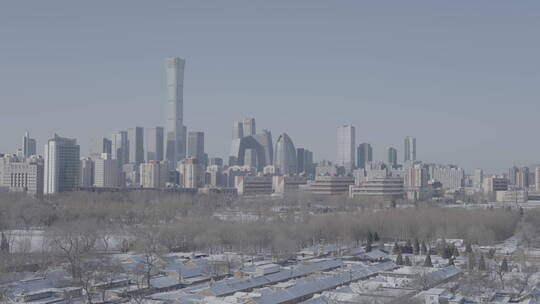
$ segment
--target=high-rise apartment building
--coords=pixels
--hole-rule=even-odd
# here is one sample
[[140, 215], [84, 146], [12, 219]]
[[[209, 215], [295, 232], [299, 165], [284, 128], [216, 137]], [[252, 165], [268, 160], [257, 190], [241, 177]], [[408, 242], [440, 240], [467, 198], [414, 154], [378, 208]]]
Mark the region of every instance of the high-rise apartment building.
[[405, 138], [404, 143], [404, 162], [411, 161], [413, 162], [416, 161], [416, 138], [409, 136]]
[[53, 194], [68, 191], [73, 191], [79, 187], [80, 177], [80, 148], [75, 139], [71, 139], [60, 137], [55, 134], [54, 138], [50, 139], [45, 146], [44, 161], [44, 194]]
[[429, 175], [430, 179], [437, 181], [441, 183], [443, 188], [453, 190], [458, 190], [464, 187], [465, 177], [465, 173], [463, 169], [455, 166], [445, 165], [429, 165]]
[[182, 186], [185, 188], [198, 188], [202, 186], [204, 182], [204, 169], [202, 165], [197, 158], [187, 157], [189, 158], [184, 159], [179, 166], [178, 170], [181, 176], [182, 180]]
[[394, 168], [397, 167], [398, 163], [398, 159], [397, 154], [398, 154], [397, 149], [393, 148], [394, 147], [389, 147], [387, 151], [387, 161], [390, 167]]
[[129, 153], [128, 138], [127, 131], [117, 131], [112, 134], [111, 143], [111, 155], [112, 159], [118, 160], [120, 166], [121, 166], [129, 162]]
[[185, 64], [185, 60], [178, 57], [166, 58], [166, 71], [168, 98], [167, 118], [166, 153], [166, 159], [171, 167], [172, 168], [176, 167], [177, 162], [185, 158], [186, 150], [186, 128], [183, 124], [183, 85]]
[[26, 131], [24, 137], [23, 136], [22, 149], [23, 157], [28, 158], [33, 155], [36, 155], [36, 140], [32, 138], [30, 138], [29, 133], [30, 132]]
[[478, 168], [474, 170], [473, 181], [473, 187], [476, 189], [481, 189], [483, 184], [484, 174], [483, 170]]
[[139, 164], [144, 162], [144, 143], [143, 141], [144, 135], [143, 133], [144, 131], [142, 127], [137, 127], [133, 128], [129, 128], [127, 132], [128, 145], [129, 155], [129, 163]]
[[145, 141], [146, 145], [146, 160], [149, 161], [153, 160], [158, 161], [162, 161], [164, 156], [164, 127], [155, 127], [146, 129], [146, 137]]
[[192, 131], [188, 133], [188, 144], [187, 149], [188, 151], [187, 156], [189, 157], [196, 158], [199, 162], [199, 164], [203, 164], [204, 166], [205, 160], [205, 153], [204, 136], [204, 132], [202, 132]]
[[357, 168], [366, 169], [373, 160], [373, 153], [372, 146], [368, 143], [363, 143], [358, 146], [357, 151], [357, 164], [356, 162]]
[[344, 167], [347, 173], [351, 173], [355, 166], [355, 127], [350, 125], [345, 125], [337, 128], [337, 165]]
[[515, 184], [516, 188], [523, 189], [528, 189], [530, 183], [529, 182], [529, 175], [530, 171], [528, 167], [523, 167], [519, 168], [515, 177]]

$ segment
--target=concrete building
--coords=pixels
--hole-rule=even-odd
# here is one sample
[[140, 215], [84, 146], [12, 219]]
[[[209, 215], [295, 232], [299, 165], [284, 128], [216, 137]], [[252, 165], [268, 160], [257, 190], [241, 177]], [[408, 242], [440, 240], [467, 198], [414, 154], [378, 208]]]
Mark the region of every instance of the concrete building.
[[149, 188], [160, 189], [165, 188], [167, 182], [168, 176], [168, 167], [166, 161], [151, 161], [149, 162], [140, 164], [139, 168], [140, 176], [140, 185], [144, 188]]
[[315, 174], [317, 176], [334, 176], [344, 174], [341, 169], [331, 162], [327, 160], [323, 160], [316, 165]]
[[127, 132], [128, 146], [129, 154], [129, 158], [128, 162], [130, 163], [139, 164], [144, 162], [144, 133], [143, 135], [144, 129], [141, 127], [137, 127], [133, 128], [129, 128]]
[[349, 193], [349, 186], [354, 185], [354, 178], [349, 176], [327, 176], [319, 175], [321, 176], [316, 176], [314, 181], [300, 188], [300, 189], [310, 193], [314, 195], [344, 195]]
[[393, 201], [404, 198], [404, 185], [403, 178], [399, 177], [376, 177], [372, 178], [369, 178], [359, 185], [351, 185], [349, 189], [349, 196], [352, 198], [373, 198], [385, 201]]
[[443, 189], [454, 190], [458, 190], [463, 188], [465, 179], [465, 173], [463, 169], [456, 166], [448, 165], [441, 165], [433, 164], [428, 166], [429, 174], [429, 179], [437, 181], [442, 184]]
[[183, 124], [183, 85], [185, 64], [185, 60], [178, 57], [166, 58], [166, 70], [168, 103], [167, 114], [167, 118], [166, 155], [165, 159], [168, 161], [170, 168], [175, 168], [178, 161], [184, 159], [186, 154], [186, 128]]
[[43, 196], [44, 186], [44, 168], [43, 159], [34, 154], [22, 159], [12, 155], [6, 155], [0, 159], [0, 162], [3, 169], [1, 170], [0, 179], [3, 179], [0, 183], [4, 187], [8, 188], [9, 191], [16, 192], [24, 192], [32, 196], [39, 197]]
[[404, 161], [407, 162], [407, 161], [412, 162], [416, 161], [416, 138], [409, 136], [405, 138], [404, 143]]
[[345, 167], [346, 173], [351, 173], [354, 168], [355, 170], [355, 127], [350, 125], [345, 125], [337, 128], [337, 165]]
[[110, 154], [103, 153], [100, 158], [95, 159], [94, 164], [94, 187], [103, 188], [117, 188], [121, 187], [121, 172], [119, 162], [118, 160], [112, 159]]
[[205, 184], [215, 188], [220, 187], [225, 187], [226, 185], [225, 177], [223, 173], [222, 167], [218, 165], [209, 165], [206, 170], [205, 179]]
[[122, 174], [124, 181], [124, 185], [131, 188], [136, 188], [140, 187], [140, 172], [138, 164], [128, 163], [123, 165], [122, 166]]
[[415, 201], [420, 200], [425, 198], [425, 189], [427, 185], [429, 175], [427, 169], [421, 165], [405, 169], [404, 182], [404, 188], [407, 199]]
[[213, 157], [209, 158], [209, 166], [218, 166], [223, 167], [224, 163], [223, 158], [217, 157]]
[[239, 195], [270, 195], [273, 191], [273, 187], [272, 176], [251, 176], [247, 175], [245, 176], [235, 176], [235, 187]]
[[192, 158], [196, 158], [199, 164], [204, 166], [206, 165], [205, 161], [205, 153], [204, 132], [199, 132], [193, 131], [188, 133], [188, 137], [187, 156]]
[[32, 138], [31, 139], [28, 131], [26, 131], [22, 141], [22, 153], [25, 158], [28, 158], [33, 155], [36, 155], [36, 140]]
[[204, 171], [204, 167], [197, 158], [189, 157], [181, 161], [181, 163], [178, 168], [181, 177], [182, 183], [182, 187], [187, 188], [198, 188], [203, 186], [205, 177]]
[[389, 166], [393, 168], [397, 167], [398, 163], [398, 158], [397, 153], [398, 155], [397, 149], [393, 148], [394, 147], [389, 147], [387, 151], [387, 161]]
[[102, 153], [112, 154], [112, 141], [104, 137], [92, 137], [90, 141], [90, 150], [89, 152], [91, 157], [95, 157], [98, 158], [100, 157]]
[[87, 157], [81, 159], [80, 162], [81, 169], [80, 170], [81, 174], [80, 183], [80, 187], [86, 188], [91, 187], [94, 185], [95, 164], [94, 159], [95, 158]]
[[257, 174], [253, 167], [247, 166], [232, 166], [223, 171], [223, 176], [225, 184], [225, 187], [231, 188], [235, 188], [235, 182], [236, 176], [244, 176]]
[[373, 160], [373, 150], [371, 144], [367, 143], [362, 143], [358, 146], [357, 151], [357, 163], [356, 161], [357, 168], [365, 169]]
[[524, 203], [528, 201], [528, 191], [525, 189], [511, 189], [513, 190], [499, 191], [495, 191], [495, 197], [497, 202], [516, 203]]
[[298, 170], [297, 165], [297, 160], [296, 149], [291, 138], [285, 133], [282, 133], [278, 138], [275, 145], [274, 160], [274, 166], [280, 174], [286, 175], [291, 174], [296, 174]]
[[56, 135], [48, 141], [44, 148], [44, 194], [53, 194], [61, 192], [76, 190], [80, 184], [80, 148], [75, 139], [71, 139], [60, 137]]
[[482, 189], [483, 181], [484, 177], [484, 173], [482, 169], [480, 169], [478, 168], [474, 170], [473, 181], [473, 188], [478, 189]]
[[516, 185], [517, 175], [519, 171], [519, 168], [515, 166], [509, 168], [508, 173], [508, 179], [509, 185]]
[[529, 177], [530, 171], [528, 167], [523, 167], [519, 168], [515, 176], [515, 187], [519, 189], [528, 189], [529, 187], [530, 182], [529, 181]]
[[145, 141], [146, 145], [146, 161], [162, 161], [164, 158], [164, 127], [155, 127], [146, 129], [146, 137]]
[[302, 148], [298, 148], [297, 151], [297, 171], [298, 173], [302, 173], [308, 176], [312, 176], [315, 175], [315, 167], [313, 161], [313, 152], [309, 151], [308, 149]]
[[307, 185], [307, 178], [304, 176], [290, 176], [273, 176], [272, 178], [273, 188], [273, 192], [279, 194], [284, 194], [292, 192], [297, 192], [300, 185]]
[[111, 141], [111, 155], [112, 159], [118, 160], [120, 166], [121, 166], [129, 162], [129, 151], [127, 131], [117, 131], [112, 134]]
[[508, 190], [509, 182], [510, 181], [506, 178], [494, 176], [488, 176], [490, 177], [485, 177], [483, 183], [483, 189], [484, 193], [494, 193], [497, 191], [504, 191]]

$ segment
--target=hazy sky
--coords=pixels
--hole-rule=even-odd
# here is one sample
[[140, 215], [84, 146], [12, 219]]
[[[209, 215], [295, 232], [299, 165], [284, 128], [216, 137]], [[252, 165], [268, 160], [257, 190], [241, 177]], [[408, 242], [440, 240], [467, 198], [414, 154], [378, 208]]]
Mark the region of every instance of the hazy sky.
[[384, 159], [387, 146], [397, 146], [399, 161], [403, 160], [403, 138], [409, 134], [417, 138], [418, 159], [458, 164], [466, 168], [481, 167], [491, 170], [501, 170], [513, 165], [540, 163], [540, 38], [540, 1], [469, 1], [380, 1], [253, 1], [70, 1], [0, 1], [0, 152], [14, 152], [26, 128], [38, 139], [38, 151], [52, 134], [77, 138], [86, 153], [91, 136], [109, 136], [113, 131], [135, 126], [165, 126], [166, 100], [164, 58], [170, 56], [186, 57], [184, 104], [184, 120], [189, 130], [205, 131], [207, 152], [212, 156], [227, 157], [230, 146], [232, 121], [249, 116], [257, 118], [257, 129], [269, 128], [276, 140], [279, 133], [287, 132], [297, 146], [314, 150], [316, 160], [336, 158], [336, 126], [343, 124], [356, 125], [357, 143], [366, 141], [374, 145], [375, 158]]

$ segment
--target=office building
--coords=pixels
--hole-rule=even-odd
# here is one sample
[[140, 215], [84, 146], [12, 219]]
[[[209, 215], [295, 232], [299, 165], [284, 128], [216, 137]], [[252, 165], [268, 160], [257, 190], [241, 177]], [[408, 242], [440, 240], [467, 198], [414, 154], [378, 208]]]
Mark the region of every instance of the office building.
[[458, 190], [464, 187], [465, 177], [465, 173], [463, 169], [455, 166], [449, 165], [439, 165], [433, 164], [428, 166], [429, 174], [429, 179], [437, 181], [441, 183], [443, 189]]
[[345, 125], [337, 128], [337, 165], [345, 168], [346, 173], [351, 173], [355, 166], [355, 127], [350, 125]]
[[44, 161], [44, 194], [53, 194], [61, 192], [76, 190], [79, 186], [80, 178], [80, 148], [75, 139], [71, 139], [60, 137], [55, 134], [54, 138], [50, 139], [45, 146]]
[[243, 122], [241, 121], [234, 121], [233, 125], [232, 138], [233, 139], [238, 139], [244, 137], [243, 126]]
[[272, 194], [273, 190], [272, 185], [272, 176], [251, 176], [248, 175], [244, 176], [235, 176], [235, 180], [234, 184], [237, 191], [239, 195], [268, 195]]
[[125, 185], [126, 186], [130, 188], [136, 188], [140, 187], [140, 173], [139, 166], [136, 164], [132, 163], [128, 163], [123, 165], [122, 166], [122, 173], [121, 173], [124, 181], [123, 186]]
[[405, 138], [404, 143], [404, 161], [407, 162], [412, 162], [416, 161], [416, 138], [409, 136]]
[[315, 174], [317, 176], [334, 176], [343, 174], [345, 172], [340, 172], [340, 168], [331, 162], [327, 160], [322, 160], [316, 165]]
[[90, 139], [90, 156], [93, 157], [97, 158], [101, 157], [101, 154], [104, 153], [111, 154], [112, 152], [112, 141], [104, 137], [95, 137]]
[[182, 182], [182, 187], [187, 188], [198, 188], [204, 185], [205, 176], [205, 172], [204, 167], [197, 158], [189, 157], [181, 161], [180, 166], [179, 164], [178, 170], [180, 174]]
[[216, 157], [213, 157], [209, 158], [209, 166], [216, 166], [223, 167], [224, 163], [223, 158]]
[[117, 131], [112, 134], [111, 141], [111, 158], [117, 160], [118, 160], [119, 166], [121, 166], [129, 162], [129, 153], [128, 138], [127, 131]]
[[483, 184], [484, 174], [483, 170], [478, 168], [474, 170], [473, 181], [473, 188], [477, 189], [481, 189]]
[[129, 158], [128, 163], [132, 163], [137, 165], [144, 162], [144, 146], [143, 137], [144, 137], [143, 133], [144, 131], [142, 127], [137, 127], [133, 128], [129, 128], [127, 132], [128, 146], [129, 154]]
[[187, 156], [192, 158], [196, 158], [201, 165], [206, 165], [205, 158], [205, 149], [204, 136], [204, 132], [192, 131], [188, 133], [188, 137]]
[[302, 173], [311, 176], [315, 174], [314, 169], [313, 156], [313, 152], [309, 151], [308, 149], [302, 148], [298, 148], [297, 151], [297, 167], [298, 173]]
[[179, 161], [185, 158], [186, 150], [186, 128], [183, 124], [183, 85], [185, 64], [185, 60], [178, 57], [166, 58], [166, 72], [168, 99], [167, 118], [166, 155], [165, 159], [168, 161], [170, 168], [175, 168], [178, 161]]
[[28, 158], [33, 155], [36, 155], [36, 140], [32, 138], [30, 138], [29, 133], [30, 132], [26, 131], [22, 142], [22, 153], [25, 158]]
[[375, 177], [366, 179], [365, 181], [358, 185], [351, 185], [349, 189], [349, 196], [352, 198], [357, 198], [376, 199], [386, 201], [393, 201], [404, 198], [404, 183], [403, 178], [399, 177], [383, 176], [385, 177]]
[[529, 181], [529, 177], [530, 171], [528, 167], [522, 167], [520, 168], [519, 168], [515, 176], [515, 187], [519, 189], [528, 189], [530, 183]]
[[373, 160], [373, 153], [372, 146], [368, 143], [363, 143], [358, 146], [357, 151], [357, 164], [356, 162], [357, 168], [363, 169], [368, 167], [369, 165]]
[[404, 178], [404, 188], [405, 194], [407, 199], [414, 201], [421, 200], [425, 198], [426, 192], [426, 188], [428, 180], [429, 175], [428, 171], [424, 166], [420, 165], [416, 165], [416, 166], [405, 169]]
[[31, 196], [40, 197], [43, 195], [44, 187], [43, 183], [44, 173], [44, 168], [43, 159], [34, 154], [24, 158], [19, 158], [14, 155], [6, 155], [0, 159], [2, 170], [0, 170], [0, 184], [12, 192], [24, 192]]
[[398, 154], [397, 149], [393, 148], [394, 147], [389, 147], [387, 151], [387, 161], [390, 167], [395, 168], [398, 166]]
[[94, 158], [91, 157], [81, 158], [80, 163], [81, 168], [80, 171], [81, 175], [80, 180], [80, 187], [86, 188], [91, 187], [94, 185], [94, 179], [95, 167]]
[[111, 158], [110, 154], [102, 153], [100, 158], [95, 159], [94, 164], [94, 187], [103, 188], [117, 188], [121, 187], [121, 167], [120, 169], [119, 161]]
[[349, 193], [349, 186], [354, 185], [354, 177], [346, 176], [322, 176], [316, 176], [314, 181], [304, 186], [300, 186], [299, 189], [305, 191], [314, 195], [345, 195]]
[[273, 192], [279, 194], [284, 194], [294, 192], [298, 192], [300, 185], [307, 185], [307, 178], [304, 176], [285, 176], [279, 175], [281, 176], [272, 176], [273, 188]]
[[291, 174], [297, 174], [297, 165], [296, 148], [295, 148], [291, 138], [285, 133], [282, 133], [278, 138], [276, 142], [274, 156], [274, 166], [280, 174], [286, 175]]
[[[243, 122], [243, 133], [244, 137], [250, 136], [254, 136], [256, 133], [255, 119], [253, 118], [246, 118]], [[243, 165], [248, 165], [253, 167], [257, 167], [256, 150], [252, 148], [249, 148], [245, 150], [244, 162]]]
[[146, 145], [146, 161], [162, 161], [164, 158], [164, 127], [155, 127], [146, 129], [146, 137], [145, 141]]
[[484, 193], [494, 193], [498, 191], [504, 191], [508, 190], [509, 180], [506, 178], [495, 176], [488, 176], [490, 177], [485, 177], [483, 181], [483, 187]]
[[141, 187], [146, 188], [162, 189], [166, 187], [166, 185], [168, 178], [168, 164], [164, 161], [152, 161], [140, 164], [139, 167], [140, 183]]

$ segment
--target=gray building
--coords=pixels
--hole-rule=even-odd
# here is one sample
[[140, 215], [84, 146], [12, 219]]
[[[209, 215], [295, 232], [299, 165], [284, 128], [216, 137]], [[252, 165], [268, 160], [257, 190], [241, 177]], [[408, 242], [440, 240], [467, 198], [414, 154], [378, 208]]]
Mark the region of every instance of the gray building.
[[192, 131], [188, 133], [188, 151], [187, 156], [190, 157], [195, 158], [198, 160], [199, 164], [205, 164], [205, 153], [204, 136], [204, 132], [202, 132]]
[[94, 165], [94, 186], [101, 188], [116, 188], [121, 187], [121, 169], [118, 160], [112, 159], [109, 154], [103, 153], [100, 158], [96, 159]]
[[285, 133], [282, 133], [278, 138], [276, 142], [274, 156], [274, 167], [278, 170], [280, 174], [297, 174], [297, 163], [296, 150], [293, 143], [291, 138]]
[[0, 162], [3, 169], [0, 175], [0, 184], [9, 189], [9, 191], [16, 192], [24, 192], [32, 196], [41, 197], [43, 194], [43, 186], [44, 170], [43, 159], [35, 155], [22, 159], [21, 159], [14, 155], [7, 155], [0, 159]]
[[96, 157], [100, 157], [102, 153], [112, 154], [112, 141], [104, 137], [93, 137], [95, 138], [91, 138], [90, 147], [90, 156]]
[[167, 115], [166, 153], [166, 158], [172, 168], [176, 167], [177, 162], [185, 158], [186, 150], [186, 129], [183, 123], [183, 85], [185, 64], [185, 60], [178, 57], [166, 58], [166, 74], [168, 102]]
[[[255, 119], [253, 118], [246, 118], [243, 122], [243, 135], [246, 136], [253, 136], [256, 134], [256, 130]], [[244, 164], [247, 165], [254, 167], [257, 167], [256, 151], [253, 149], [248, 149], [245, 151]]]
[[368, 143], [363, 143], [358, 146], [357, 151], [357, 166], [358, 168], [365, 169], [373, 160], [373, 153], [372, 146]]
[[350, 125], [345, 125], [337, 128], [337, 165], [344, 167], [347, 173], [350, 173], [355, 167], [355, 127]]
[[314, 173], [313, 152], [309, 151], [308, 149], [302, 148], [298, 148], [297, 151], [297, 167], [298, 173], [304, 173], [307, 175], [314, 175]]
[[233, 125], [232, 138], [233, 139], [238, 139], [244, 137], [243, 126], [243, 122], [241, 121], [234, 121]]
[[405, 138], [404, 143], [404, 160], [405, 162], [410, 161], [416, 161], [416, 139], [413, 137], [409, 136]]
[[112, 134], [111, 145], [112, 143], [111, 151], [111, 155], [112, 159], [118, 160], [120, 166], [129, 162], [129, 153], [128, 140], [127, 131], [117, 131]]
[[157, 161], [162, 161], [164, 156], [164, 127], [156, 127], [154, 128], [150, 128], [146, 129], [146, 137], [145, 141], [146, 145], [146, 161], [156, 160]]
[[28, 158], [33, 155], [36, 155], [36, 140], [32, 138], [30, 138], [29, 133], [27, 130], [23, 138], [22, 147], [23, 157]]
[[389, 147], [387, 151], [387, 161], [389, 166], [393, 168], [397, 167], [398, 163], [398, 154], [397, 149], [393, 148], [394, 147]]
[[76, 190], [79, 186], [80, 178], [80, 148], [75, 139], [71, 139], [60, 137], [55, 134], [54, 138], [50, 139], [45, 146], [44, 161], [44, 194], [53, 194], [61, 192]]
[[129, 128], [127, 132], [128, 143], [129, 157], [128, 162], [130, 163], [139, 164], [144, 162], [144, 141], [143, 143], [144, 133], [143, 135], [144, 129], [141, 127], [136, 127], [134, 128]]
[[81, 175], [80, 180], [80, 187], [92, 187], [94, 184], [94, 159], [90, 157], [87, 157], [80, 160], [80, 167], [81, 167], [80, 171]]

